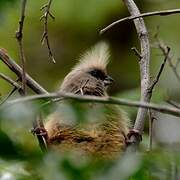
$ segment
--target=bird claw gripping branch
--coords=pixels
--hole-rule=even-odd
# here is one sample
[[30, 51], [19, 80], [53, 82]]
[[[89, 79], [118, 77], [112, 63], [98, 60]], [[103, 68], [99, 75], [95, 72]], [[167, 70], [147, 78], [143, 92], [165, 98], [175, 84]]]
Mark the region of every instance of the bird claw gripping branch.
[[133, 136], [138, 140], [138, 142], [142, 141], [142, 136], [138, 130], [134, 129], [130, 129], [128, 135], [127, 133], [126, 144], [128, 146], [137, 142], [137, 141], [131, 139], [132, 135]]
[[31, 131], [32, 134], [35, 135], [43, 137], [47, 142], [48, 138], [48, 135], [47, 130], [43, 127], [34, 127], [36, 128], [32, 128]]

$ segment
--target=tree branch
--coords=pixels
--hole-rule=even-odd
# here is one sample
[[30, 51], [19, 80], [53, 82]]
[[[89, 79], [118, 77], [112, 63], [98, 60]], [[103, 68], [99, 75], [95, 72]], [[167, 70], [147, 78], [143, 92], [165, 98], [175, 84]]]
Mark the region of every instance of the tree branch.
[[153, 141], [153, 128], [154, 120], [156, 120], [156, 119], [152, 110], [149, 110], [148, 114], [149, 116], [149, 151], [153, 150], [152, 149]]
[[180, 13], [180, 9], [173, 9], [171, 10], [166, 10], [156, 11], [144, 13], [138, 15], [134, 15], [120, 19], [112, 23], [106, 27], [101, 30], [100, 33], [101, 34], [102, 34], [114, 26], [122, 22], [136, 19], [141, 17], [156, 16], [156, 15], [165, 16], [175, 14]]
[[[172, 60], [170, 56], [169, 54], [167, 58], [169, 65], [174, 73], [178, 81], [180, 82], [180, 75], [177, 71], [176, 66], [172, 63], [171, 59]], [[163, 42], [158, 39], [158, 45], [162, 52], [163, 52], [164, 56], [166, 55], [168, 50], [168, 46], [166, 46]]]
[[53, 99], [60, 98], [76, 100], [82, 102], [90, 102], [108, 104], [112, 104], [123, 105], [131, 107], [140, 107], [144, 109], [152, 109], [159, 112], [167, 114], [169, 114], [180, 117], [180, 109], [163, 105], [159, 105], [151, 103], [142, 102], [134, 101], [123, 99], [111, 97], [106, 97], [88, 96], [77, 95], [70, 93], [65, 93], [59, 92], [57, 93], [53, 93], [37, 95], [28, 96], [20, 98], [6, 102], [6, 103], [4, 106], [4, 108], [14, 105], [18, 103], [22, 103], [36, 100], [41, 99]]
[[[158, 72], [156, 77], [155, 78], [152, 82], [149, 88], [150, 99], [152, 96], [154, 87], [156, 86], [159, 80], [165, 66], [170, 50], [169, 46], [167, 52], [165, 55], [164, 61], [163, 62], [160, 67], [159, 72]], [[150, 109], [148, 113], [149, 119], [149, 149], [151, 152], [152, 148], [152, 141], [153, 123], [155, 119], [156, 119], [153, 114], [154, 114], [151, 109]]]
[[[138, 36], [140, 42], [141, 50], [140, 55], [141, 53], [141, 60], [139, 61], [140, 67], [141, 87], [141, 102], [149, 102], [151, 97], [151, 96], [148, 90], [150, 85], [149, 65], [150, 59], [150, 46], [148, 37], [148, 33], [143, 19], [142, 18], [138, 18], [133, 20], [135, 25]], [[147, 109], [143, 108], [139, 108], [135, 122], [134, 127], [135, 131], [139, 131], [140, 136], [143, 132], [145, 121], [145, 117], [147, 113]], [[133, 0], [123, 0], [129, 11], [132, 17], [141, 15], [140, 14], [140, 12]], [[139, 140], [141, 139], [136, 136], [131, 135], [131, 140], [133, 143], [134, 141], [136, 145], [139, 144]]]
[[45, 8], [45, 12], [44, 15], [39, 19], [42, 20], [44, 19], [44, 31], [42, 37], [41, 42], [43, 45], [45, 40], [46, 42], [49, 54], [49, 56], [53, 63], [57, 63], [56, 62], [53, 55], [50, 45], [48, 31], [48, 19], [49, 15], [54, 21], [55, 17], [50, 13], [50, 9], [52, 2], [52, 0], [49, 0], [47, 4], [42, 7], [41, 10], [44, 10]]
[[22, 4], [21, 15], [19, 23], [19, 28], [17, 32], [16, 33], [16, 38], [18, 42], [19, 46], [20, 55], [20, 59], [22, 64], [22, 75], [21, 73], [22, 79], [21, 77], [22, 81], [22, 88], [24, 96], [26, 93], [26, 77], [25, 62], [26, 62], [24, 50], [23, 45], [23, 28], [25, 16], [26, 4], [27, 0], [22, 0]]
[[[15, 63], [15, 61], [8, 56], [3, 49], [0, 49], [0, 59], [7, 65], [9, 69], [13, 71], [21, 80], [22, 77], [22, 69], [19, 65]], [[35, 93], [40, 94], [47, 94], [48, 92], [41, 86], [32, 78], [26, 73], [26, 80], [27, 86], [31, 88]]]
[[[13, 71], [19, 78], [20, 80], [22, 77], [22, 72], [23, 74], [21, 67], [14, 62], [8, 55], [4, 49], [0, 49], [0, 59], [7, 65], [9, 69]], [[48, 94], [48, 92], [33, 79], [26, 73], [25, 74], [25, 75], [27, 86], [31, 88], [35, 93], [40, 94]], [[46, 147], [46, 145], [42, 136], [38, 135], [38, 141], [41, 149], [43, 148], [41, 147]], [[0, 105], [2, 105], [7, 99], [16, 89], [13, 89], [13, 91], [11, 91], [7, 97], [2, 101]]]
[[5, 75], [2, 73], [0, 73], [0, 77], [6, 81], [17, 89], [22, 91], [22, 87], [16, 82], [9, 77]]
[[172, 100], [169, 99], [165, 101], [167, 102], [167, 103], [175, 107], [176, 108], [180, 109], [180, 104], [179, 104], [176, 102]]
[[142, 57], [140, 52], [138, 51], [136, 47], [132, 47], [131, 49], [134, 53], [139, 59], [140, 61]]
[[158, 82], [159, 80], [165, 65], [169, 55], [170, 49], [171, 48], [167, 47], [167, 52], [164, 54], [165, 56], [163, 63], [162, 63], [158, 73], [156, 77], [153, 81], [149, 88], [149, 94], [150, 92], [152, 96], [152, 92], [155, 86]]
[[8, 99], [17, 89], [15, 86], [7, 95], [2, 101], [1, 99], [0, 106], [5, 103]]

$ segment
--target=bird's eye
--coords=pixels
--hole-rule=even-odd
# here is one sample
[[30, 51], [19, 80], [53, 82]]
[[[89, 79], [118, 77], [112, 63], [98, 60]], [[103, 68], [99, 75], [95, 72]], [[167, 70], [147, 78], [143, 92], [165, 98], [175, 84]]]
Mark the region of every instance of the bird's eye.
[[98, 77], [98, 75], [97, 71], [93, 70], [95, 71], [91, 71], [90, 74], [95, 77]]
[[90, 71], [89, 73], [94, 77], [98, 79], [104, 80], [106, 76], [105, 73], [100, 70], [95, 70], [97, 69]]

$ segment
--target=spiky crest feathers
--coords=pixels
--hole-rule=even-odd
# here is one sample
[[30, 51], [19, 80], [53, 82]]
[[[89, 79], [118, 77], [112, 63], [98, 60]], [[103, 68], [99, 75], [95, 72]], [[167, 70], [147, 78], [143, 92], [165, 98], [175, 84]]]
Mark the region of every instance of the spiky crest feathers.
[[73, 69], [73, 71], [84, 70], [82, 69], [92, 68], [96, 68], [100, 69], [104, 71], [106, 70], [106, 67], [109, 62], [109, 55], [110, 57], [109, 51], [109, 47], [107, 43], [103, 42], [100, 42], [94, 46], [89, 50], [83, 54], [80, 58], [79, 62], [77, 63]]

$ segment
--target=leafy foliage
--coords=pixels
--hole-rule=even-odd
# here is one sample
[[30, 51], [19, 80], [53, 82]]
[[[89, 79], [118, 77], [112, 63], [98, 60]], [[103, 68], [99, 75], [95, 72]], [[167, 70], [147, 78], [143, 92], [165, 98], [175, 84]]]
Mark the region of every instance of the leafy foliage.
[[[53, 179], [67, 179], [71, 180], [80, 179], [78, 180], [109, 179], [117, 180], [120, 179], [128, 179], [130, 178], [134, 180], [156, 179], [162, 179], [160, 178], [168, 179], [176, 175], [175, 169], [178, 165], [180, 161], [180, 157], [174, 148], [168, 149], [164, 146], [163, 148], [158, 146], [151, 152], [147, 152], [146, 148], [142, 147], [141, 152], [135, 154], [133, 153], [126, 153], [116, 160], [100, 160], [84, 156], [80, 156], [70, 153], [57, 154], [59, 153], [52, 151], [43, 154], [38, 146], [37, 139], [27, 130], [31, 128], [31, 124], [35, 114], [40, 107], [42, 107], [42, 102], [38, 102], [31, 104], [27, 103], [9, 107], [5, 110], [1, 108], [1, 115], [0, 142], [1, 146], [0, 151], [0, 176], [3, 180], [6, 176], [17, 179], [49, 179], [53, 177]], [[81, 107], [81, 103], [69, 103], [69, 107], [74, 114], [76, 120], [84, 116], [84, 113], [80, 112]], [[53, 107], [49, 106], [42, 110], [47, 111]], [[11, 110], [11, 115], [7, 115], [7, 110]], [[88, 113], [91, 117], [91, 113], [85, 112], [87, 119]], [[19, 108], [23, 106], [24, 107], [21, 112]], [[15, 112], [23, 113], [24, 114], [19, 115]]]

